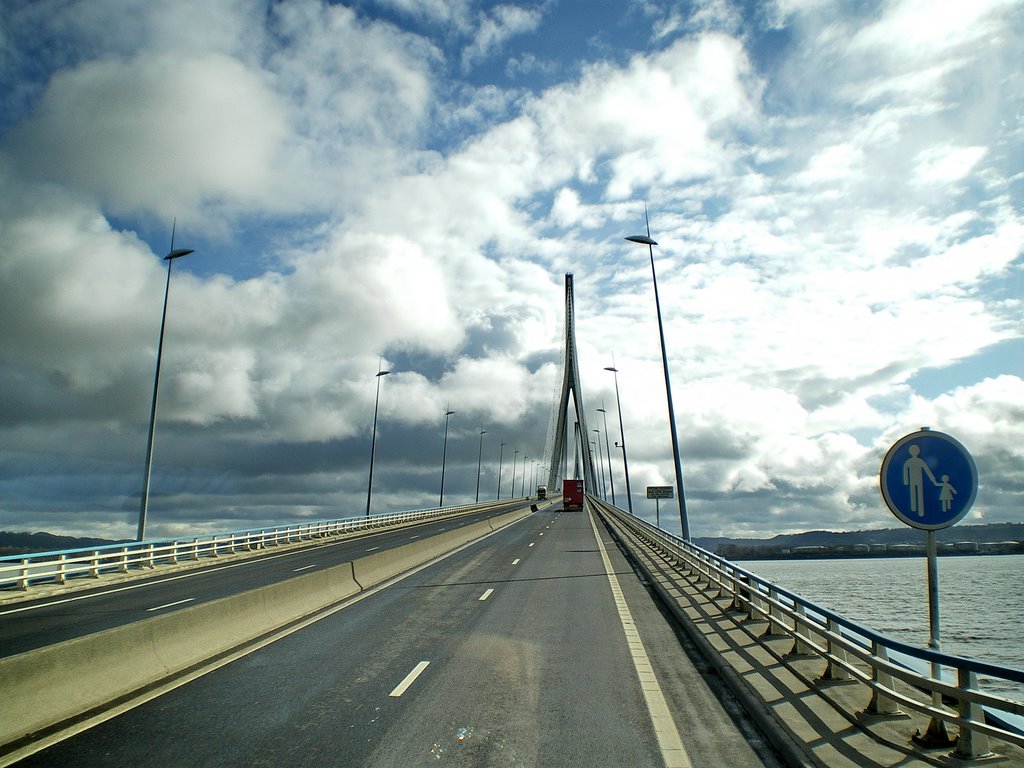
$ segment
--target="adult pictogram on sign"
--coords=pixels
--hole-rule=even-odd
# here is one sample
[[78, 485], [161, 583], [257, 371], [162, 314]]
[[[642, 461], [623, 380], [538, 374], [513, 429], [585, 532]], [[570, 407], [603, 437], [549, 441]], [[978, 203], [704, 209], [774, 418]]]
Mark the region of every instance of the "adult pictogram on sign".
[[977, 490], [977, 473], [973, 458], [959, 442], [944, 433], [924, 429], [901, 438], [890, 448], [883, 461], [880, 473], [880, 483], [884, 501], [894, 515], [908, 525], [927, 530], [934, 530], [956, 524], [967, 512], [973, 503]]

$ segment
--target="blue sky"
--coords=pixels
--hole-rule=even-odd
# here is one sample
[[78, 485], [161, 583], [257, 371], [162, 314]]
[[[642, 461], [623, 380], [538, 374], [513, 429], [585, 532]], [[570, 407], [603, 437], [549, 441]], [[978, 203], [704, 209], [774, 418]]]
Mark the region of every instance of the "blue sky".
[[609, 364], [618, 366], [635, 509], [654, 517], [643, 488], [674, 481], [647, 250], [621, 239], [644, 230], [644, 204], [650, 212], [692, 534], [760, 536], [811, 529], [843, 530], [898, 525], [880, 500], [877, 472], [887, 447], [924, 424], [956, 436], [974, 455], [982, 482], [969, 522], [1024, 520], [1024, 72], [1024, 5], [1020, 1], [839, 3], [828, 0], [490, 3], [461, 0], [143, 2], [138, 0], [16, 2], [0, 7], [0, 232], [0, 528], [130, 538], [136, 523], [166, 254], [176, 219], [176, 245], [196, 252], [174, 263], [148, 529], [166, 536], [359, 514], [364, 509], [377, 359], [394, 372], [382, 381], [374, 499], [376, 512], [427, 506], [437, 501], [445, 407], [452, 406], [445, 501], [473, 501], [480, 432], [484, 428], [482, 496], [496, 493], [500, 445], [507, 490], [511, 457], [542, 455], [558, 376], [564, 272], [574, 272], [580, 366], [587, 411], [615, 404]]

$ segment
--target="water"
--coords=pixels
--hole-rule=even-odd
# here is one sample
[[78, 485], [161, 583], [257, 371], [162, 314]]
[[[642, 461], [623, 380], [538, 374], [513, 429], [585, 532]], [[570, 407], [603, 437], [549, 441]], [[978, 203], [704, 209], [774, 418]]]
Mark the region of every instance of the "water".
[[[929, 637], [926, 561], [923, 557], [900, 558], [744, 561], [738, 565], [818, 604], [897, 640], [925, 647]], [[1024, 643], [1021, 638], [1024, 627], [1024, 555], [940, 557], [938, 562], [941, 650], [946, 653], [1024, 670]], [[1010, 694], [1014, 698], [1024, 698], [1021, 686], [985, 685], [990, 691]]]

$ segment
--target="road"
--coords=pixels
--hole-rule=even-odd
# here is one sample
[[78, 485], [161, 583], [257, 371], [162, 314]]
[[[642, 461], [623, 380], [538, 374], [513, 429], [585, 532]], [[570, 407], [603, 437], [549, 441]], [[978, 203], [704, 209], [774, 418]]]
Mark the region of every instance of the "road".
[[772, 755], [740, 734], [752, 730], [706, 682], [707, 673], [690, 662], [677, 636], [603, 528], [587, 514], [540, 511], [399, 581], [356, 597], [339, 610], [260, 649], [25, 759], [19, 766], [87, 765], [92, 766], [392, 766], [732, 766], [778, 765]]
[[395, 547], [523, 506], [519, 503], [499, 506], [482, 511], [399, 529], [297, 548], [268, 549], [264, 554], [191, 568], [187, 570], [48, 597], [23, 601], [0, 607], [0, 657], [12, 655], [88, 634], [263, 586], [319, 568], [325, 568], [361, 557], [369, 553]]

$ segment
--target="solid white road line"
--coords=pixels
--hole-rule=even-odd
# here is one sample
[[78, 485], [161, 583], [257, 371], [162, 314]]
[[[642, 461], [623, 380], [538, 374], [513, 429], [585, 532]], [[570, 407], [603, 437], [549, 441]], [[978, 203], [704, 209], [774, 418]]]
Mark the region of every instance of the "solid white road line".
[[391, 697], [401, 697], [405, 692], [415, 681], [427, 667], [431, 663], [428, 661], [420, 661], [413, 669], [389, 695]]
[[196, 598], [193, 597], [154, 607], [147, 609], [146, 608], [147, 612], [153, 612], [180, 605], [194, 601]]
[[666, 768], [691, 768], [692, 764], [683, 743], [635, 624], [591, 511], [590, 521], [604, 565], [621, 623], [625, 634], [632, 659]]
[[487, 600], [494, 591], [494, 588], [488, 588], [478, 599], [479, 601], [483, 601]]

